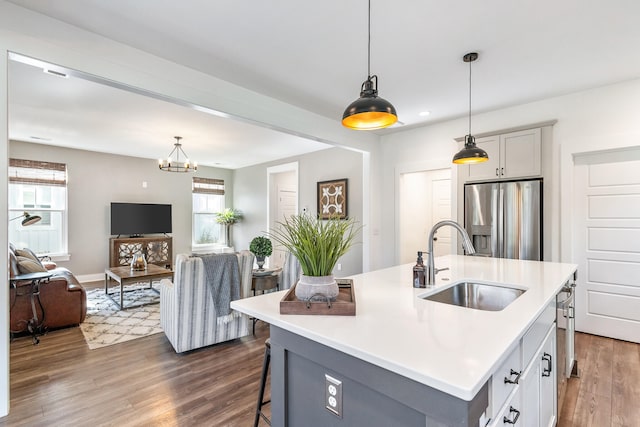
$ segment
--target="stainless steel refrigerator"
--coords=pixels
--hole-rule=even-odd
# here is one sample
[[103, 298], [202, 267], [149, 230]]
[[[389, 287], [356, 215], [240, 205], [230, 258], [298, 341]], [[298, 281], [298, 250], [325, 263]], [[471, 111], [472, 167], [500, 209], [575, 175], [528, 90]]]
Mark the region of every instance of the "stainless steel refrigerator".
[[542, 179], [517, 181], [464, 184], [464, 208], [465, 228], [471, 239], [477, 253], [493, 257], [529, 260], [542, 260]]

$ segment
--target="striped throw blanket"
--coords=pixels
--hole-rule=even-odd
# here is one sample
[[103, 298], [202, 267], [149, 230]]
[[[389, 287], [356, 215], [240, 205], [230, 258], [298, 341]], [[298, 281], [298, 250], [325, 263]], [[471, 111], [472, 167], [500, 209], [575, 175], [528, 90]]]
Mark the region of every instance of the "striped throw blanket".
[[202, 258], [207, 285], [211, 292], [215, 309], [219, 318], [222, 317], [232, 321], [232, 311], [230, 307], [230, 302], [234, 300], [240, 299], [240, 278], [238, 260], [236, 254], [211, 254], [199, 256]]

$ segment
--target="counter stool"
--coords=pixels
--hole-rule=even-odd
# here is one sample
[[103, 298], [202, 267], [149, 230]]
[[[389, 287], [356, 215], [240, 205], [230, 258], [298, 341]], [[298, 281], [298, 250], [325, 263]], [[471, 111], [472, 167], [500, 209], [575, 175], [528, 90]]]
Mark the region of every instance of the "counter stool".
[[270, 337], [265, 342], [265, 351], [264, 355], [262, 372], [261, 377], [259, 394], [255, 416], [254, 423], [254, 427], [258, 427], [260, 417], [262, 417], [267, 424], [271, 426], [270, 420], [262, 413], [261, 407], [271, 402], [269, 401], [271, 400], [263, 401], [267, 377], [269, 368], [270, 360]]

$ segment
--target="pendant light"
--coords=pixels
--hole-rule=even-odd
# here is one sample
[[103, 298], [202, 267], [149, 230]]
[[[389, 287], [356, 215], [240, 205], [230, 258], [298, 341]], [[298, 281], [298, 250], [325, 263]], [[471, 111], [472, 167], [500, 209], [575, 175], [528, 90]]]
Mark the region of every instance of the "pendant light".
[[[176, 141], [174, 145], [174, 148], [169, 155], [167, 159], [159, 159], [159, 168], [164, 171], [171, 172], [195, 172], [197, 169], [197, 163], [191, 163], [188, 157], [182, 148], [180, 141], [183, 138], [179, 136], [175, 136]], [[171, 158], [175, 155], [175, 161]], [[181, 161], [181, 155], [183, 158]]]
[[464, 164], [479, 163], [487, 161], [489, 158], [487, 152], [476, 146], [475, 137], [471, 135], [471, 63], [478, 58], [478, 54], [474, 52], [464, 55], [463, 61], [469, 63], [469, 131], [465, 138], [464, 148], [455, 154], [452, 161], [456, 164]]
[[370, 73], [371, 43], [371, 0], [368, 1], [368, 75], [367, 79], [361, 86], [360, 98], [350, 104], [345, 110], [343, 114], [342, 124], [346, 127], [357, 130], [371, 130], [384, 128], [393, 125], [397, 120], [397, 114], [394, 106], [389, 102], [378, 96], [377, 83], [378, 85], [378, 77]]

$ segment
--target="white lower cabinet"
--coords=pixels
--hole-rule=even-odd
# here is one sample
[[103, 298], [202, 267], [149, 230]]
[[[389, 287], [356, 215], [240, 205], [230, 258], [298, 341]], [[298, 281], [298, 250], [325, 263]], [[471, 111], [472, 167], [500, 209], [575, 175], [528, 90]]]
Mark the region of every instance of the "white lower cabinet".
[[523, 417], [521, 425], [524, 427], [540, 427], [540, 412], [539, 408], [540, 404], [539, 398], [540, 394], [540, 390], [541, 364], [533, 360], [527, 370], [523, 373], [521, 385], [522, 389], [522, 405]]
[[[556, 362], [555, 358], [556, 350], [556, 327], [555, 320], [543, 314], [531, 329], [525, 335], [516, 349], [508, 357], [492, 377], [489, 412], [491, 418], [489, 423], [490, 427], [507, 426], [530, 427], [552, 427], [556, 425], [557, 413]], [[540, 324], [543, 320], [546, 324], [546, 334], [540, 334]], [[522, 357], [519, 364], [514, 357], [516, 353]], [[524, 351], [534, 345], [537, 351]], [[505, 376], [507, 372], [513, 374], [510, 378]], [[523, 366], [524, 370], [519, 370], [519, 366]], [[511, 384], [512, 379], [516, 384]]]
[[555, 322], [543, 345], [541, 360], [542, 360], [540, 388], [540, 427], [552, 427], [556, 425], [557, 421], [557, 361], [555, 360], [556, 350], [556, 326]]
[[522, 426], [531, 427], [551, 427], [555, 425], [557, 417], [556, 412], [556, 368], [555, 353], [556, 327], [554, 322], [538, 351], [523, 375], [521, 383], [522, 391], [522, 413], [523, 421]]

